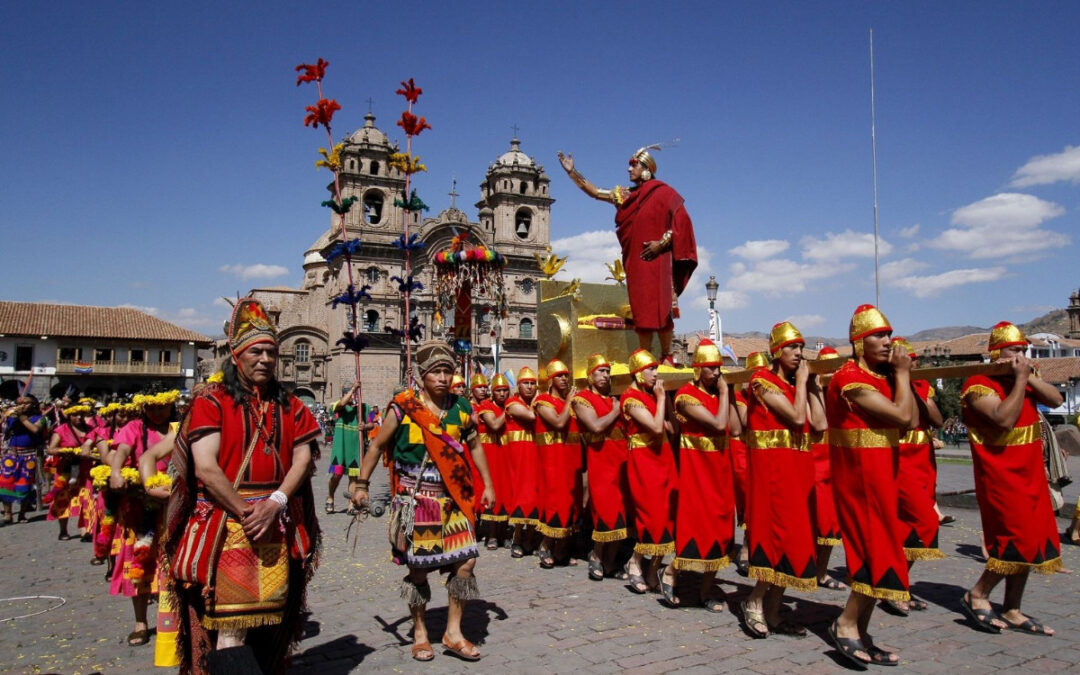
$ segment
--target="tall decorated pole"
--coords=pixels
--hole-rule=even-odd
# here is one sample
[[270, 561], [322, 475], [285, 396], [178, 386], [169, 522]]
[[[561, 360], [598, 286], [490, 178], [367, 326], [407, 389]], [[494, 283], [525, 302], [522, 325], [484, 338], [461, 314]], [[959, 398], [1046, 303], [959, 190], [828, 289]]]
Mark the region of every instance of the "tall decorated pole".
[[411, 187], [411, 174], [427, 170], [418, 157], [412, 154], [412, 140], [424, 130], [431, 128], [424, 117], [417, 117], [412, 110], [423, 91], [410, 80], [401, 82], [401, 87], [394, 92], [406, 98], [407, 106], [397, 123], [407, 135], [405, 153], [397, 152], [390, 154], [388, 164], [405, 174], [405, 187], [401, 199], [395, 199], [395, 206], [402, 208], [402, 237], [394, 244], [404, 251], [402, 278], [392, 277], [403, 296], [404, 312], [401, 330], [388, 327], [388, 331], [402, 338], [404, 346], [405, 380], [410, 383], [413, 378], [411, 363], [412, 343], [422, 340], [424, 326], [411, 316], [411, 295], [414, 290], [423, 290], [423, 285], [413, 279], [411, 252], [423, 247], [423, 243], [416, 241], [417, 235], [410, 235], [410, 214], [428, 209]]
[[[340, 305], [346, 305], [350, 314], [350, 327], [336, 343], [354, 354], [355, 382], [362, 383], [359, 352], [367, 346], [367, 339], [359, 334], [359, 301], [370, 297], [367, 292], [371, 287], [366, 285], [357, 290], [354, 282], [352, 258], [362, 248], [360, 239], [349, 239], [346, 224], [346, 215], [357, 200], [354, 195], [343, 199], [340, 180], [342, 143], [334, 144], [331, 128], [331, 123], [334, 113], [342, 108], [336, 100], [325, 98], [322, 85], [328, 63], [319, 57], [315, 64], [301, 64], [295, 68], [300, 74], [297, 79], [297, 86], [311, 82], [316, 83], [318, 99], [315, 105], [305, 107], [308, 114], [303, 123], [315, 129], [322, 126], [326, 134], [331, 151], [319, 147], [322, 158], [315, 163], [316, 167], [329, 169], [333, 175], [333, 198], [321, 204], [336, 213], [340, 230], [340, 238], [328, 252], [326, 256], [328, 264], [333, 265], [338, 258], [343, 258], [348, 280], [347, 291], [332, 299], [332, 308], [336, 309]], [[362, 410], [362, 390], [358, 387], [355, 403], [358, 410]]]

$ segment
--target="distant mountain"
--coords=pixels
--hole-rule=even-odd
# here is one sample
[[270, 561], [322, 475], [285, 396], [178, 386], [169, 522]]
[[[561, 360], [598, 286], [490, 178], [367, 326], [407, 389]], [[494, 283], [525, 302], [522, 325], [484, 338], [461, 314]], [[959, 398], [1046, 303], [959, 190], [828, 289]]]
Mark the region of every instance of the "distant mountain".
[[1026, 334], [1043, 333], [1051, 333], [1063, 336], [1069, 331], [1069, 319], [1066, 309], [1057, 309], [1052, 311], [1029, 322], [1020, 325], [1021, 330]]
[[950, 326], [946, 327], [933, 328], [920, 331], [907, 337], [909, 341], [913, 342], [950, 340], [956, 338], [975, 333], [987, 333], [991, 329], [972, 326]]

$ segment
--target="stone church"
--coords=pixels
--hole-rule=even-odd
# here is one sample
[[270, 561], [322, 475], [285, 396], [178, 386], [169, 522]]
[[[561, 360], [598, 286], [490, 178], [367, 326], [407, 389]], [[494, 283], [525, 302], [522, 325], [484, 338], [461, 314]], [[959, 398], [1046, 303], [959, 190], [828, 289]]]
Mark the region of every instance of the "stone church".
[[[419, 212], [410, 213], [410, 228], [427, 246], [412, 253], [413, 276], [425, 287], [411, 296], [410, 309], [424, 327], [424, 337], [450, 337], [454, 327], [436, 323], [432, 256], [449, 247], [454, 236], [467, 232], [471, 241], [495, 249], [509, 261], [503, 271], [508, 315], [501, 320], [477, 297], [474, 302], [471, 358], [485, 368], [493, 368], [497, 357], [499, 370], [516, 372], [522, 366], [537, 367], [536, 313], [540, 272], [533, 254], [546, 252], [550, 239], [550, 180], [542, 167], [522, 151], [516, 137], [508, 150], [490, 164], [481, 186], [475, 222], [453, 202], [436, 216], [423, 218]], [[342, 154], [341, 186], [343, 199], [354, 195], [359, 200], [346, 215], [347, 237], [362, 239], [362, 250], [353, 257], [353, 276], [357, 288], [368, 284], [370, 297], [359, 308], [360, 333], [370, 341], [359, 357], [364, 401], [382, 407], [405, 376], [402, 340], [385, 331], [387, 325], [401, 330], [404, 307], [397, 283], [391, 277], [403, 277], [403, 251], [391, 244], [402, 235], [404, 211], [393, 203], [404, 191], [405, 175], [388, 165], [388, 156], [398, 149], [375, 124], [375, 116], [368, 112], [364, 125], [346, 140]], [[303, 262], [303, 280], [300, 288], [274, 287], [252, 289], [277, 322], [280, 338], [279, 377], [306, 402], [331, 405], [355, 379], [355, 356], [335, 343], [351, 328], [347, 305], [331, 308], [332, 299], [346, 291], [348, 276], [343, 266], [330, 266], [324, 256], [341, 237], [338, 215], [331, 213], [330, 226], [306, 251]]]

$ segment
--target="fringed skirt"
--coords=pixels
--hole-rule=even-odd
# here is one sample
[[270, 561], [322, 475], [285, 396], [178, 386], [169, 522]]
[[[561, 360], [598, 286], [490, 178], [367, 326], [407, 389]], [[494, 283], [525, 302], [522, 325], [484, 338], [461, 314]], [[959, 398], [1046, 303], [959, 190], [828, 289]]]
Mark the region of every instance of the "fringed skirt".
[[[442, 568], [479, 556], [474, 527], [447, 492], [441, 475], [436, 466], [428, 466], [424, 470], [415, 493], [414, 525], [407, 551], [392, 549], [393, 562], [413, 568]], [[393, 500], [407, 501], [416, 482], [417, 466], [398, 465], [398, 491]]]

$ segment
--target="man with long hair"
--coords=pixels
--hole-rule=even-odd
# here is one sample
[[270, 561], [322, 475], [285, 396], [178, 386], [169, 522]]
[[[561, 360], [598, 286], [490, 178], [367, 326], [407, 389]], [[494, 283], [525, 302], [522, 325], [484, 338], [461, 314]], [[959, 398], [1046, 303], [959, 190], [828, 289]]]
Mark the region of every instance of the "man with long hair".
[[[318, 530], [311, 490], [310, 476], [319, 426], [306, 405], [282, 387], [274, 375], [278, 353], [278, 335], [261, 304], [251, 297], [238, 300], [226, 330], [231, 357], [223, 366], [223, 382], [207, 385], [196, 396], [181, 429], [171, 461], [178, 475], [168, 502], [166, 551], [175, 577], [189, 580], [207, 566], [211, 569], [205, 584], [191, 583], [177, 589], [181, 673], [240, 672], [254, 668], [253, 657], [263, 673], [284, 673], [289, 650], [300, 637], [304, 589], [313, 571]], [[207, 527], [224, 513], [224, 535], [202, 547], [180, 547], [181, 540], [191, 540], [191, 527]]]

